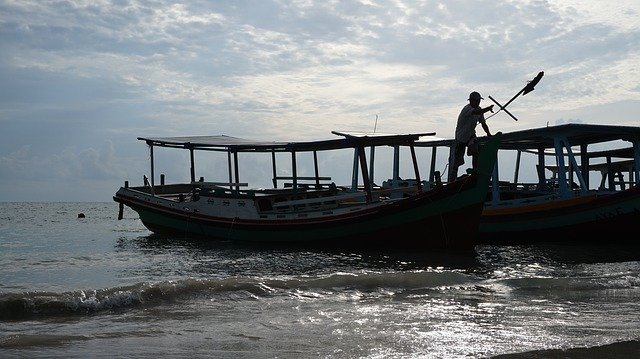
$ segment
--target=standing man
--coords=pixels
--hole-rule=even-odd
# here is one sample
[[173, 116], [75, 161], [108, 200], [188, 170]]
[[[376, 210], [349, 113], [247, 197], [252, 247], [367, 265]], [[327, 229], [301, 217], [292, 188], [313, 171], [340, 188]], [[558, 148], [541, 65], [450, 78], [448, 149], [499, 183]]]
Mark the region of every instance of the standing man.
[[469, 104], [465, 105], [458, 116], [455, 133], [455, 145], [453, 153], [450, 156], [449, 163], [450, 167], [448, 181], [450, 182], [456, 179], [459, 166], [465, 163], [464, 158], [465, 147], [468, 155], [472, 157], [472, 165], [475, 170], [477, 168], [479, 151], [475, 128], [478, 122], [480, 123], [487, 136], [492, 136], [485, 121], [484, 113], [489, 111], [493, 112], [493, 105], [483, 108], [480, 107], [480, 101], [483, 99], [479, 93], [474, 91], [470, 93], [468, 100]]

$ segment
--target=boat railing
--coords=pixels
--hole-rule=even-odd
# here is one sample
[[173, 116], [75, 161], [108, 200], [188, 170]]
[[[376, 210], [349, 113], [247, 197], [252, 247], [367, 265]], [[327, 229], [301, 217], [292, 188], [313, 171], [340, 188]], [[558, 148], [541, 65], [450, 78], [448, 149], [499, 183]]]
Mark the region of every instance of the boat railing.
[[175, 184], [157, 185], [152, 187], [148, 185], [127, 187], [130, 189], [148, 194], [153, 194], [157, 196], [172, 196], [176, 195], [180, 193], [189, 193], [192, 188], [190, 184], [184, 183], [179, 183]]
[[157, 185], [151, 187], [150, 185], [136, 186], [125, 186], [126, 189], [144, 194], [178, 202], [182, 202], [192, 197], [193, 191], [193, 187], [187, 183], [177, 183], [179, 184]]
[[[525, 199], [535, 197], [551, 195], [556, 195], [557, 191], [557, 188], [553, 188], [550, 184], [544, 184], [529, 182], [530, 183], [524, 182], [515, 183], [507, 181], [498, 181], [498, 190], [495, 191], [492, 184], [490, 184], [490, 188], [487, 194], [487, 200], [491, 200], [493, 201], [498, 200], [503, 201], [508, 200]], [[499, 199], [493, 199], [497, 192]]]
[[338, 194], [331, 196], [320, 197], [316, 198], [312, 198], [294, 199], [285, 201], [277, 202], [277, 206], [291, 206], [304, 205], [316, 203], [321, 202], [334, 202], [343, 204], [356, 203], [363, 203], [366, 199], [365, 194], [360, 192], [354, 192], [350, 193], [344, 193]]
[[[635, 160], [621, 160], [617, 161], [589, 164], [589, 170], [600, 174], [600, 183], [598, 189], [606, 189], [615, 190], [617, 186], [618, 189], [623, 190], [627, 187], [632, 187], [636, 182], [633, 178], [633, 174], [635, 170]], [[552, 165], [547, 165], [543, 167], [552, 173], [550, 181], [557, 183], [558, 179], [558, 166]], [[581, 171], [581, 166], [578, 166], [578, 171]], [[624, 173], [628, 174], [626, 179]]]
[[373, 192], [381, 196], [387, 196], [388, 198], [395, 199], [401, 198], [413, 195], [422, 190], [427, 190], [432, 188], [431, 183], [425, 180], [421, 180], [419, 184], [417, 179], [401, 179], [391, 179], [383, 181], [382, 186], [375, 188]]
[[245, 189], [241, 190], [240, 187], [247, 187], [249, 183], [237, 182], [215, 182], [195, 181], [191, 182], [192, 190], [194, 196], [194, 200], [201, 196], [240, 196], [245, 195], [252, 198], [254, 194], [250, 191]]
[[304, 189], [309, 189], [313, 188], [318, 189], [324, 189], [328, 188], [335, 187], [335, 183], [331, 182], [332, 178], [330, 177], [301, 176], [275, 176], [274, 179], [274, 185], [277, 184], [277, 181], [292, 181], [283, 183], [283, 186], [287, 188], [293, 188], [300, 187]]
[[366, 202], [366, 196], [364, 192], [353, 192], [334, 188], [332, 189], [327, 189], [308, 191], [302, 191], [298, 189], [276, 189], [260, 190], [256, 192], [256, 201], [259, 211], [263, 213], [268, 213], [273, 212], [280, 213], [324, 210], [333, 209], [342, 206]]
[[190, 185], [205, 189], [230, 189], [228, 188], [235, 187], [247, 187], [249, 183], [237, 182], [209, 182], [199, 181], [195, 181], [190, 183], [192, 184]]

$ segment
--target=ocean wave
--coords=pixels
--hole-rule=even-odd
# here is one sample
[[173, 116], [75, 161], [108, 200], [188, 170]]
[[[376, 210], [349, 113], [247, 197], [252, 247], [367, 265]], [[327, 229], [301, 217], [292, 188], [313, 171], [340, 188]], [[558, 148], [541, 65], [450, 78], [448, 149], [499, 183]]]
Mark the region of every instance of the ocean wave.
[[333, 294], [351, 291], [366, 293], [384, 291], [392, 294], [418, 292], [422, 290], [436, 290], [440, 291], [459, 290], [497, 293], [512, 291], [569, 291], [631, 289], [640, 288], [640, 277], [634, 273], [621, 273], [601, 276], [581, 277], [542, 277], [499, 279], [484, 279], [460, 272], [445, 270], [424, 271], [335, 273], [315, 276], [239, 277], [197, 279], [193, 278], [152, 283], [139, 283], [133, 285], [91, 290], [82, 290], [58, 293], [52, 292], [29, 292], [0, 294], [0, 320], [6, 320], [69, 315], [83, 315], [109, 311], [154, 306], [204, 296], [226, 296], [225, 300], [248, 300], [275, 295], [289, 295], [300, 297], [301, 292], [313, 297], [316, 292]]
[[573, 291], [600, 290], [631, 289], [640, 288], [640, 276], [636, 273], [619, 273], [607, 275], [579, 277], [541, 277], [521, 278], [501, 279], [494, 282], [513, 290], [530, 291], [540, 290], [547, 291], [562, 291], [566, 290]]
[[472, 285], [478, 281], [475, 277], [451, 271], [417, 271], [384, 273], [371, 272], [353, 273], [338, 273], [322, 276], [284, 277], [271, 278], [249, 277], [239, 277], [199, 279], [188, 279], [151, 283], [142, 283], [126, 286], [92, 290], [83, 290], [59, 293], [51, 292], [29, 292], [0, 294], [0, 319], [9, 320], [56, 316], [83, 315], [115, 310], [159, 305], [163, 303], [200, 296], [220, 294], [241, 293], [246, 295], [233, 298], [248, 299], [272, 295], [314, 290], [329, 291], [357, 290], [363, 292], [376, 291], [382, 288], [390, 289], [399, 288], [404, 290]]
[[44, 334], [21, 334], [17, 335], [12, 335], [4, 337], [0, 337], [0, 348], [9, 349], [18, 349], [38, 347], [59, 347], [75, 341], [85, 341], [90, 339], [90, 337], [83, 335], [66, 335]]

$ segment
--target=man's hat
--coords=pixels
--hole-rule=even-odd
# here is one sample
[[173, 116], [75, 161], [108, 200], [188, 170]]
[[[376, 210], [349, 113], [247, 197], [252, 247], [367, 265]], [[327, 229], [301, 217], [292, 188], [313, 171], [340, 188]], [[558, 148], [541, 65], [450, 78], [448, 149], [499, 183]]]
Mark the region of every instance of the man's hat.
[[478, 100], [483, 99], [479, 93], [475, 91], [470, 93], [468, 101], [469, 100]]

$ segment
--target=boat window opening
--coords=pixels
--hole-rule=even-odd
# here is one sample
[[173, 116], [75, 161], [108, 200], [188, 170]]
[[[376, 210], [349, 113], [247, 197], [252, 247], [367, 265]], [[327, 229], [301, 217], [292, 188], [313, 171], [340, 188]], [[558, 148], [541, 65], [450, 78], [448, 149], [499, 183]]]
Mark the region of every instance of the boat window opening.
[[283, 205], [278, 205], [278, 203], [287, 202], [289, 199], [285, 197], [278, 197], [274, 199], [273, 204], [274, 209], [278, 211], [288, 211], [290, 208], [290, 206], [285, 204]]
[[263, 199], [259, 199], [257, 203], [260, 211], [270, 211], [274, 209], [270, 200], [265, 198], [261, 198]]
[[[293, 207], [295, 211], [300, 210], [306, 207], [306, 205], [302, 203], [300, 204], [294, 204]], [[302, 200], [304, 198], [300, 196], [295, 196], [291, 198], [294, 201], [298, 200]]]

